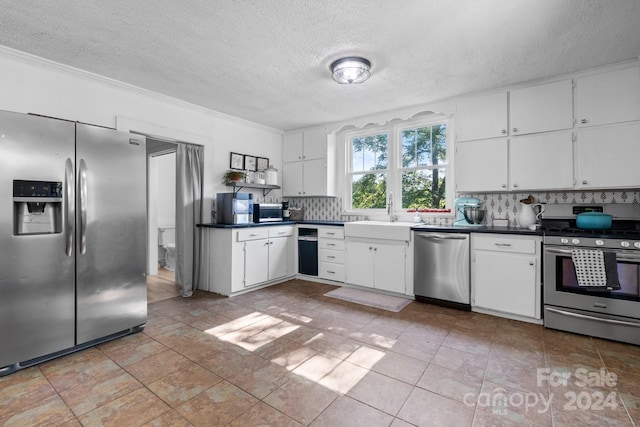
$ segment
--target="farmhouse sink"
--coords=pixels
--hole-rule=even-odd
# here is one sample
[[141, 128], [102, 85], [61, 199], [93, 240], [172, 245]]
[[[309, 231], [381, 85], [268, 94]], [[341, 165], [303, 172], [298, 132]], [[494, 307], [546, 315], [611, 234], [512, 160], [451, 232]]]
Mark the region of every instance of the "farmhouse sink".
[[374, 239], [399, 240], [409, 241], [410, 239], [411, 227], [415, 225], [410, 222], [369, 221], [356, 221], [354, 222], [348, 222], [344, 224], [345, 237], [353, 237]]

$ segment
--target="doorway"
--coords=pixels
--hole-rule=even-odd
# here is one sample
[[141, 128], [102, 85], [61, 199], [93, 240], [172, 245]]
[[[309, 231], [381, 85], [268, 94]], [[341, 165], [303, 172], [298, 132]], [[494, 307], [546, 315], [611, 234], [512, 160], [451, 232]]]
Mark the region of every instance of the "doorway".
[[148, 301], [152, 302], [174, 297], [180, 294], [175, 278], [176, 247], [175, 242], [176, 204], [176, 144], [147, 137], [147, 180], [148, 226], [147, 279]]

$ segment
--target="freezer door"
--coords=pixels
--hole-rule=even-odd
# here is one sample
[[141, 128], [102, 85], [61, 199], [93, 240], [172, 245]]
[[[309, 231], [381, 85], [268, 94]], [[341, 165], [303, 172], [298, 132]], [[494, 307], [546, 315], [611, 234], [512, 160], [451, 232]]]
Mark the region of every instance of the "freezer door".
[[77, 245], [77, 344], [81, 344], [141, 325], [146, 322], [146, 282], [145, 277], [146, 255], [146, 153], [144, 137], [118, 131], [81, 124], [76, 124], [77, 197], [76, 237]]
[[[66, 349], [74, 346], [74, 299], [73, 200], [74, 123], [29, 115], [0, 111], [0, 337], [0, 369], [4, 367]], [[53, 182], [62, 183], [62, 200], [57, 202], [62, 214], [61, 228], [50, 232], [19, 234], [15, 224], [15, 220], [24, 220], [26, 206], [13, 199], [13, 180]], [[43, 212], [34, 214], [30, 219], [35, 222], [48, 216], [53, 203], [45, 203]]]

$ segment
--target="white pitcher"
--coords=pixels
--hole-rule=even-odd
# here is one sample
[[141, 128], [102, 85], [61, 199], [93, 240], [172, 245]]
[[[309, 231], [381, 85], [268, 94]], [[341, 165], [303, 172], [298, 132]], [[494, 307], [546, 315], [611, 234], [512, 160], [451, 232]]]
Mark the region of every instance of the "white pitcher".
[[[516, 216], [519, 227], [523, 228], [527, 228], [531, 225], [536, 224], [545, 209], [545, 205], [538, 203], [534, 204], [530, 204], [520, 203], [520, 209]], [[539, 212], [536, 214], [534, 207], [539, 207]]]

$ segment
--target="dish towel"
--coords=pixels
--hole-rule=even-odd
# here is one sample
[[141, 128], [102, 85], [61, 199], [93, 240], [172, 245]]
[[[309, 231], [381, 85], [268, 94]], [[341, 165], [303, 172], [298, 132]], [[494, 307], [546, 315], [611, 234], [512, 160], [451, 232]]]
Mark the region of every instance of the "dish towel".
[[612, 252], [604, 252], [600, 250], [584, 249], [572, 249], [572, 261], [573, 261], [579, 286], [583, 287], [614, 290], [620, 289], [619, 279], [617, 272], [617, 265], [616, 254]]

